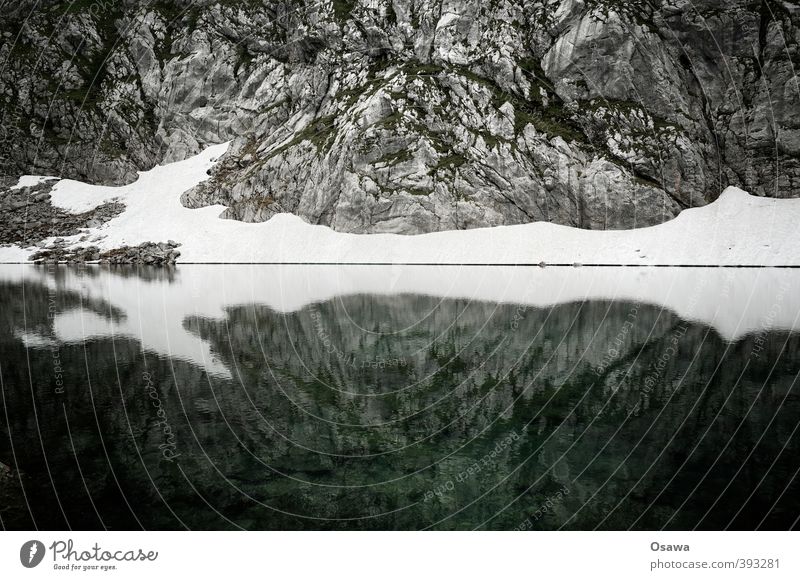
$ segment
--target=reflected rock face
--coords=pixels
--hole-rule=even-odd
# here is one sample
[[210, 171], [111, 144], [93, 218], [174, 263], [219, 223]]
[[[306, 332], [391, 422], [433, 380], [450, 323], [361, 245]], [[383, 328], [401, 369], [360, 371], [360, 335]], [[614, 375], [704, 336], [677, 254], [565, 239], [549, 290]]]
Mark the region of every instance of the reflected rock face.
[[[113, 328], [136, 322], [112, 293], [86, 301], [86, 288], [45, 279], [3, 282], [0, 326], [3, 390], [0, 460], [21, 474], [23, 490], [0, 481], [2, 494], [14, 508], [3, 521], [6, 527], [173, 529], [474, 529], [655, 529], [790, 528], [800, 512], [795, 474], [800, 466], [796, 433], [800, 403], [795, 383], [800, 367], [800, 342], [795, 332], [769, 329], [728, 341], [709, 325], [687, 321], [666, 308], [641, 301], [579, 300], [547, 307], [414, 293], [351, 293], [283, 311], [255, 300], [222, 306], [219, 316], [185, 315], [182, 330], [204, 345], [215, 367], [148, 347], [150, 335], [94, 334], [81, 341], [66, 341], [53, 328], [60, 314], [80, 307]], [[128, 277], [130, 294], [144, 281]], [[174, 286], [179, 276], [155, 282]], [[187, 293], [187, 304], [204, 299]]]

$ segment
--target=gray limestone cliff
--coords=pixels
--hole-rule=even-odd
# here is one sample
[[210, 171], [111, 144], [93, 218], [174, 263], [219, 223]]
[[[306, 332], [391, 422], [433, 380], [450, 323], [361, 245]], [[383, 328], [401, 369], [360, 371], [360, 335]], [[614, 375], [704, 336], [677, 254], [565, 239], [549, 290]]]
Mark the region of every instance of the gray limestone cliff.
[[669, 220], [685, 208], [709, 203], [729, 184], [758, 195], [792, 197], [800, 193], [800, 89], [794, 68], [800, 64], [800, 3], [780, 0], [503, 0], [143, 1], [79, 0], [64, 2], [30, 1], [6, 3], [0, 29], [0, 173], [12, 176], [28, 173], [57, 175], [113, 185], [134, 180], [136, 171], [192, 155], [211, 143], [233, 142], [209, 181], [183, 195], [189, 208], [219, 203], [228, 207], [223, 217], [260, 222], [285, 211], [340, 231], [413, 233], [543, 221], [593, 229], [640, 227]]

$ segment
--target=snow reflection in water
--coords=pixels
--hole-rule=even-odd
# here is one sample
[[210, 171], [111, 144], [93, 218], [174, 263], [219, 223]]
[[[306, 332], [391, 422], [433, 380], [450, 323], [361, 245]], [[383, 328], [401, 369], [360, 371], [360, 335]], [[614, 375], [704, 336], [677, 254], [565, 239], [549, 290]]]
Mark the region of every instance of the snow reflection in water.
[[[799, 270], [416, 267], [183, 266], [174, 270], [4, 266], [0, 268], [2, 370], [5, 416], [0, 462], [19, 465], [32, 507], [28, 511], [16, 486], [3, 482], [10, 510], [3, 520], [13, 526], [79, 527], [244, 528], [581, 528], [790, 527], [800, 513], [795, 475], [800, 463], [795, 434], [799, 416], [795, 382], [800, 366], [797, 334], [800, 280]], [[59, 386], [53, 371], [56, 355], [62, 375]]]

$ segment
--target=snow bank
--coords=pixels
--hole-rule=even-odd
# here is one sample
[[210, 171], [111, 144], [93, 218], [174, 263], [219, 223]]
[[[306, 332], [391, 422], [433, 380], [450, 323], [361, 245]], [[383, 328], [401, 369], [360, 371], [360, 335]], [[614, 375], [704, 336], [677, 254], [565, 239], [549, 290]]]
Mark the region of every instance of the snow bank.
[[[541, 222], [532, 224], [407, 236], [387, 234], [361, 235], [338, 233], [321, 226], [313, 226], [290, 214], [277, 215], [266, 223], [248, 224], [219, 218], [223, 205], [191, 210], [180, 205], [180, 194], [206, 179], [208, 171], [229, 146], [225, 144], [210, 147], [194, 158], [141, 172], [137, 182], [123, 187], [95, 186], [64, 179], [54, 187], [52, 203], [70, 211], [83, 212], [115, 199], [125, 202], [127, 210], [103, 226], [87, 230], [90, 239], [81, 245], [96, 245], [104, 250], [147, 242], [178, 241], [181, 245], [179, 262], [280, 263], [531, 264], [545, 262], [549, 264], [698, 265], [756, 265], [775, 266], [800, 265], [800, 200], [759, 199], [735, 188], [728, 188], [716, 202], [704, 207], [687, 210], [668, 223], [648, 228], [620, 231], [588, 231]], [[0, 262], [24, 262], [37, 248], [0, 248]], [[23, 177], [20, 184], [34, 183], [41, 178]], [[79, 236], [66, 238], [71, 245], [79, 245]]]
[[16, 190], [21, 189], [25, 187], [31, 187], [36, 186], [46, 181], [52, 180], [57, 178], [46, 177], [44, 176], [24, 176], [20, 178], [17, 184], [11, 187], [12, 190]]

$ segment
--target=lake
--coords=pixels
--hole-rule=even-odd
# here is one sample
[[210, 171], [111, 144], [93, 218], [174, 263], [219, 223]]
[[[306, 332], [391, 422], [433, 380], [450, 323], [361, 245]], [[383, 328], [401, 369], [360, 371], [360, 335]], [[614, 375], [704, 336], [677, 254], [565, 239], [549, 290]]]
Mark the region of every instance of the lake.
[[4, 265], [0, 267], [0, 463], [0, 520], [5, 529], [495, 529], [499, 530], [610, 529], [786, 529], [797, 527], [800, 514], [800, 396], [800, 270], [704, 268], [523, 268], [505, 267], [184, 265], [174, 268]]

